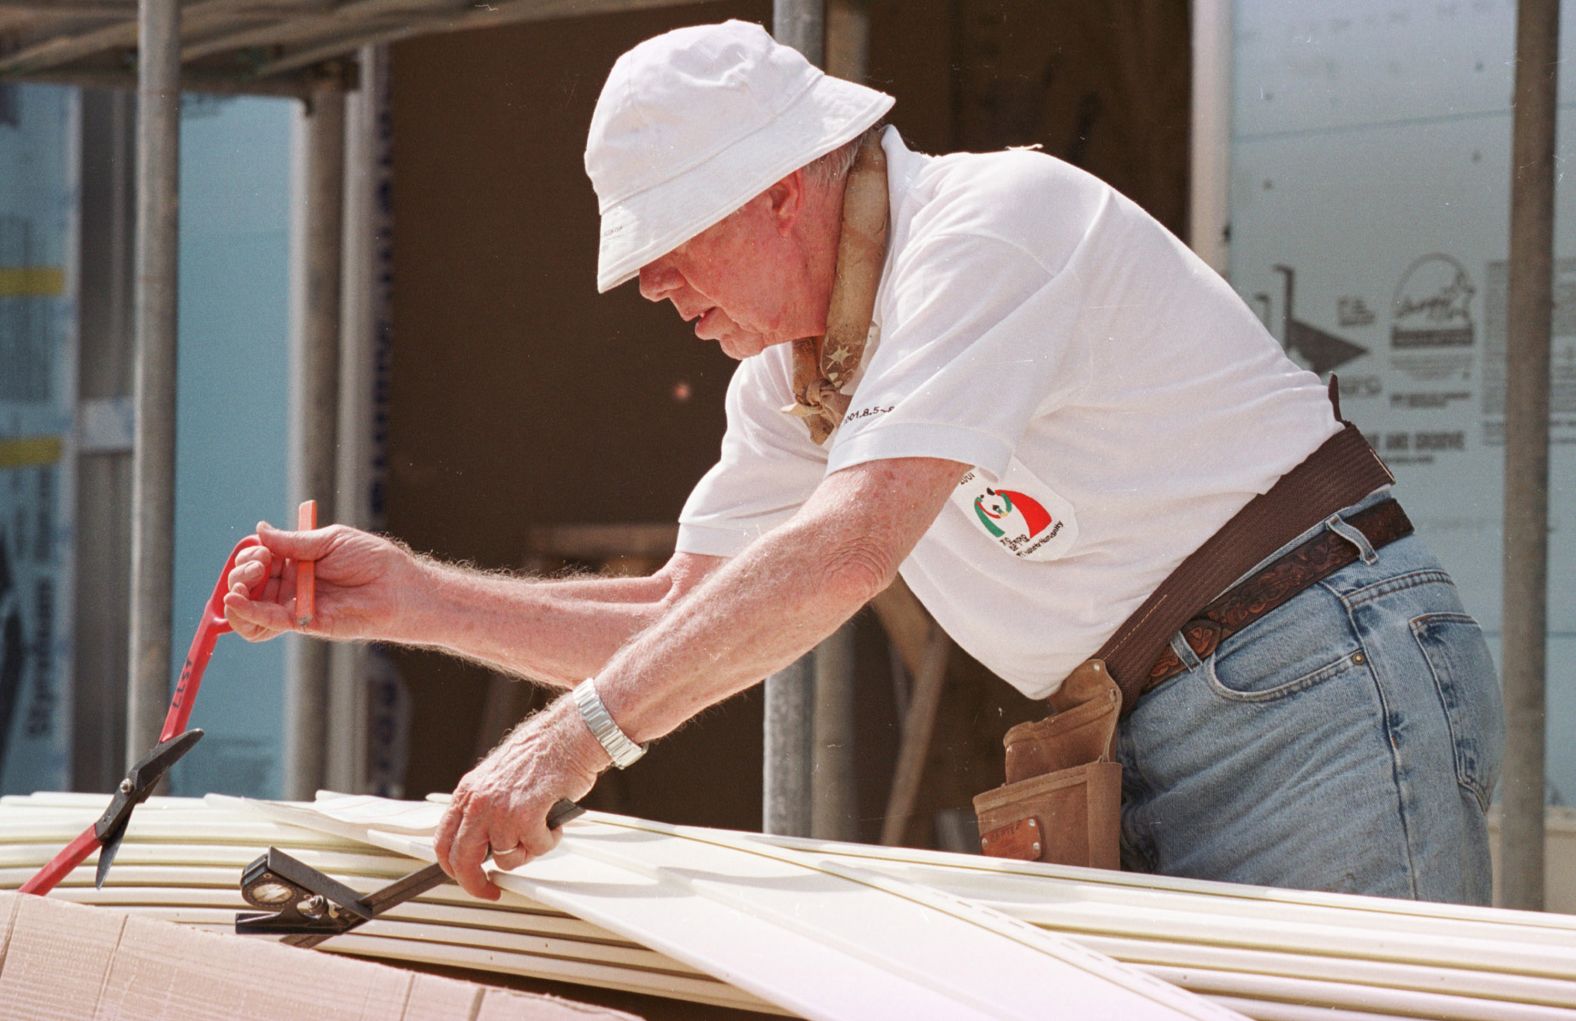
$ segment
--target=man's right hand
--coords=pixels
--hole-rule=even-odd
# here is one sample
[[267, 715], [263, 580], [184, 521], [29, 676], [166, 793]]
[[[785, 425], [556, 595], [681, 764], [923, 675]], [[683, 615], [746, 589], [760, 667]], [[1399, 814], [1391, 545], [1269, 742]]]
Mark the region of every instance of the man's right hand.
[[[283, 531], [262, 522], [256, 530], [261, 544], [242, 551], [227, 578], [228, 592], [224, 598], [225, 614], [235, 633], [250, 641], [261, 642], [291, 631], [338, 639], [373, 639], [390, 637], [403, 595], [418, 585], [416, 558], [405, 549], [386, 539], [341, 524], [309, 531]], [[315, 616], [304, 625], [298, 625], [295, 612], [296, 562], [315, 561]], [[266, 578], [266, 585], [256, 599], [247, 594]]]

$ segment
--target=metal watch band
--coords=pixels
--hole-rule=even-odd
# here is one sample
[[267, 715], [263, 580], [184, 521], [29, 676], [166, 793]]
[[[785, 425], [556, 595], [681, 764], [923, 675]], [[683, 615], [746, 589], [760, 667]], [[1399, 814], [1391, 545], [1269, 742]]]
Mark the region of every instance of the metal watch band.
[[640, 759], [646, 753], [646, 747], [633, 742], [619, 727], [611, 717], [595, 689], [594, 679], [588, 678], [573, 689], [573, 698], [587, 727], [611, 758], [613, 765], [620, 769], [624, 769]]

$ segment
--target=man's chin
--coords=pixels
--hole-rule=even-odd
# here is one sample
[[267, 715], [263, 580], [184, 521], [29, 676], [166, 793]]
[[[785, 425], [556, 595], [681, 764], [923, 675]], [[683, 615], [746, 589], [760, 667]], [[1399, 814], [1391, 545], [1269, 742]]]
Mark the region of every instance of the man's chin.
[[730, 336], [718, 339], [718, 343], [724, 353], [736, 360], [743, 360], [759, 353], [766, 346], [762, 338], [751, 336]]

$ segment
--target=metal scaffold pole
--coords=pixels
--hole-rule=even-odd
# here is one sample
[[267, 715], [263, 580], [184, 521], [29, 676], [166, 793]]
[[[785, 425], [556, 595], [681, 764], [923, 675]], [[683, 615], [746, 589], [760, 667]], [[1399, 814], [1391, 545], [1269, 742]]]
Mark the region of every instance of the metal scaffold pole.
[[139, 11], [139, 47], [136, 152], [136, 259], [134, 395], [136, 414], [132, 493], [130, 659], [127, 699], [127, 762], [140, 758], [157, 742], [169, 698], [173, 586], [177, 340], [178, 196], [180, 105], [179, 0], [141, 0]]
[[1554, 214], [1554, 165], [1558, 68], [1559, 0], [1523, 0], [1518, 4], [1513, 127], [1505, 436], [1503, 674], [1508, 740], [1503, 780], [1502, 875], [1501, 901], [1506, 907], [1539, 910], [1544, 906], [1544, 838], [1549, 459], [1550, 356]]
[[811, 712], [813, 704], [813, 682], [812, 655], [807, 655], [767, 678], [765, 686], [762, 830], [767, 834], [805, 836], [809, 834], [811, 822], [811, 789], [809, 764], [811, 760]]
[[[856, 648], [854, 623], [850, 620], [829, 636], [812, 653], [813, 690], [810, 714], [811, 734], [809, 772], [810, 815], [809, 836], [825, 839], [851, 841], [859, 839], [857, 745]], [[867, 75], [869, 23], [863, 0], [833, 0], [824, 11], [824, 27], [816, 37], [825, 39], [824, 65], [829, 74], [862, 83]], [[816, 33], [813, 23], [808, 30]]]
[[[763, 776], [763, 830], [770, 834], [809, 836], [811, 824], [811, 776], [813, 720], [815, 703], [813, 653], [765, 680], [765, 730]], [[824, 64], [825, 0], [774, 0], [773, 34], [778, 41], [796, 48], [818, 67]]]
[[857, 727], [855, 708], [855, 644], [853, 623], [849, 621], [828, 637], [812, 652], [813, 701], [810, 782], [810, 836], [824, 839], [851, 841], [858, 840], [857, 769], [855, 754]]
[[[321, 523], [334, 521], [340, 380], [340, 334], [345, 164], [345, 95], [336, 88], [324, 88], [309, 99], [303, 120], [301, 165], [302, 217], [297, 230], [294, 325], [291, 340], [291, 420], [289, 486], [294, 501], [317, 499]], [[332, 654], [328, 642], [294, 637], [290, 651], [286, 695], [286, 796], [308, 800], [327, 782], [328, 682]]]

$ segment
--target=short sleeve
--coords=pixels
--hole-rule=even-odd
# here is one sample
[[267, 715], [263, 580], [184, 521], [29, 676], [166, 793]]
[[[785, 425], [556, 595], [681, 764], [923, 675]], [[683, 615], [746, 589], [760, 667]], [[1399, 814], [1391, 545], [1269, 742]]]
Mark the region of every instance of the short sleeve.
[[733, 556], [762, 535], [788, 520], [808, 498], [825, 475], [827, 453], [811, 441], [801, 420], [780, 410], [792, 402], [788, 345], [779, 345], [740, 363], [730, 383], [726, 399], [727, 426], [719, 460], [694, 488], [680, 515], [677, 551], [717, 556]]
[[1088, 347], [1078, 335], [1080, 277], [1087, 272], [1076, 249], [1066, 263], [1052, 271], [1021, 246], [989, 235], [944, 235], [909, 249], [891, 268], [890, 284], [879, 305], [881, 331], [878, 346], [853, 396], [848, 416], [833, 439], [828, 472], [883, 458], [936, 457], [959, 461], [1000, 477], [1032, 418], [1050, 411], [1083, 388], [1089, 372]]

